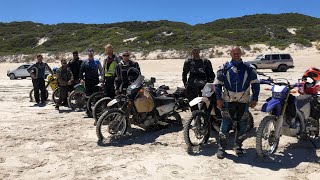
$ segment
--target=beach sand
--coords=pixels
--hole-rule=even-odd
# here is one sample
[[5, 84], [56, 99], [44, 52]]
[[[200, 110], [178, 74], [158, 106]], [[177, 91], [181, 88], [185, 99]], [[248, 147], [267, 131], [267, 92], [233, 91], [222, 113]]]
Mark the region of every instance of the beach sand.
[[[309, 141], [302, 141], [297, 144], [297, 139], [283, 136], [280, 140], [279, 149], [272, 159], [264, 159], [257, 158], [255, 148], [255, 129], [251, 131], [248, 138], [244, 143], [246, 153], [244, 157], [238, 158], [232, 150], [228, 150], [229, 155], [225, 159], [220, 160], [216, 158], [217, 146], [215, 138], [211, 136], [209, 144], [205, 146], [199, 154], [193, 155], [187, 154], [182, 132], [174, 128], [150, 132], [134, 131], [132, 136], [122, 141], [118, 144], [107, 146], [98, 146], [96, 133], [92, 118], [84, 118], [85, 112], [73, 112], [65, 108], [59, 113], [54, 107], [51, 101], [44, 107], [34, 107], [34, 102], [29, 102], [28, 94], [32, 86], [31, 79], [19, 80], [10, 80], [6, 75], [7, 69], [17, 68], [19, 64], [2, 63], [0, 67], [0, 179], [106, 179], [110, 180], [119, 179], [250, 179], [320, 179], [320, 149], [315, 149]], [[139, 61], [142, 72], [147, 78], [156, 76], [157, 80], [156, 85], [167, 84], [173, 90], [178, 86], [182, 86], [181, 76], [184, 60], [176, 59], [172, 60], [143, 60]], [[295, 65], [295, 69], [290, 69], [285, 73], [273, 73], [269, 70], [261, 70], [274, 78], [281, 77], [286, 78], [294, 83], [308, 67], [315, 66], [319, 67], [320, 54], [314, 53], [313, 54], [293, 56]], [[255, 109], [251, 109], [256, 128], [265, 114], [259, 111], [264, 100], [270, 96], [270, 92], [262, 89], [266, 85], [262, 86], [259, 104]], [[228, 58], [217, 58], [211, 60], [215, 72]], [[184, 121], [190, 117], [190, 112], [180, 114]], [[320, 147], [320, 139], [314, 142]], [[50, 64], [51, 68], [59, 64]], [[50, 91], [50, 100], [52, 91]]]

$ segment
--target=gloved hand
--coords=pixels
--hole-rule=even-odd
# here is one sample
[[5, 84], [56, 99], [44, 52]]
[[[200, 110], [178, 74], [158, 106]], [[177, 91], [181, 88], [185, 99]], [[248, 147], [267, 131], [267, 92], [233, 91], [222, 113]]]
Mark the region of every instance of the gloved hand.
[[218, 99], [217, 102], [217, 106], [221, 111], [223, 107], [223, 103], [222, 99]]
[[104, 82], [104, 78], [103, 77], [99, 77], [99, 81], [100, 83]]

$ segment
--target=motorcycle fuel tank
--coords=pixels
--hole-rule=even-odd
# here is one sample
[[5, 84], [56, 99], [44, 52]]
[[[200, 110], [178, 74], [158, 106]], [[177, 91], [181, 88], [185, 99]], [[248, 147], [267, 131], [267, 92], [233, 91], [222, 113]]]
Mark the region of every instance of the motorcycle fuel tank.
[[151, 111], [153, 110], [154, 106], [154, 102], [149, 92], [145, 90], [144, 91], [141, 95], [140, 93], [139, 96], [136, 100], [135, 98], [134, 102], [135, 106], [138, 113], [152, 112]]

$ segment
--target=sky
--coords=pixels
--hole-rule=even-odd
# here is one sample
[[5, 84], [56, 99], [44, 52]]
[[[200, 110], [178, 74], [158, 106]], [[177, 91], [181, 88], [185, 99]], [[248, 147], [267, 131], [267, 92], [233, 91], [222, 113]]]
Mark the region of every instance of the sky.
[[320, 18], [320, 0], [0, 0], [0, 22], [25, 21], [30, 21], [47, 24], [68, 23], [75, 23], [98, 24], [129, 21], [139, 21], [166, 20], [182, 22], [194, 25], [194, 24], [205, 23], [223, 18], [238, 17], [246, 15], [267, 13], [274, 14], [294, 12]]

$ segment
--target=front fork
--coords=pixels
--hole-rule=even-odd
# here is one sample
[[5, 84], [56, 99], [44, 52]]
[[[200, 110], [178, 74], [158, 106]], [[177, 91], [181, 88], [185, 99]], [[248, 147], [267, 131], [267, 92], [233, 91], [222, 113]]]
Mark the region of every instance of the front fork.
[[289, 92], [288, 92], [283, 106], [281, 114], [277, 120], [276, 122], [275, 133], [275, 137], [278, 141], [280, 138], [281, 134], [281, 130], [282, 128], [285, 115], [286, 109], [288, 105], [288, 101], [290, 94]]

